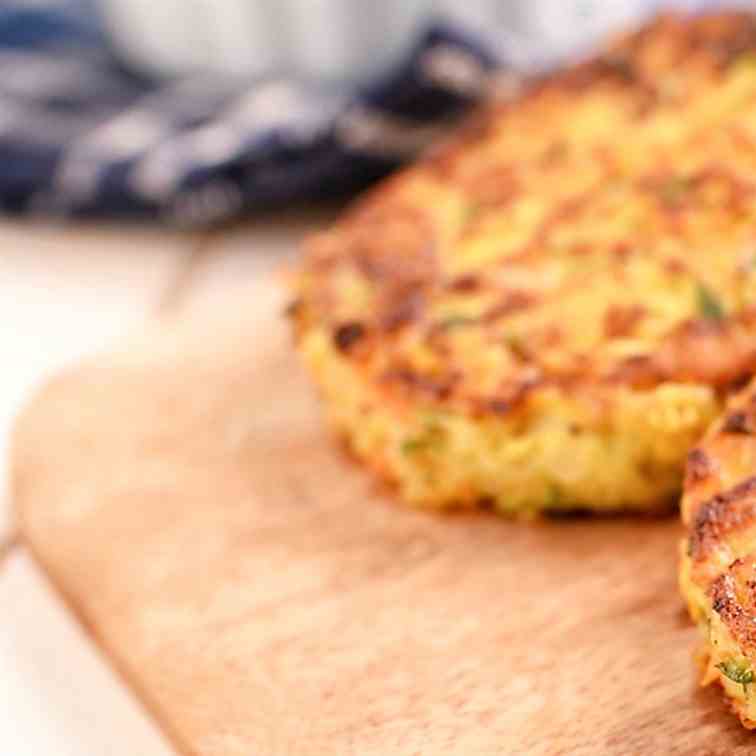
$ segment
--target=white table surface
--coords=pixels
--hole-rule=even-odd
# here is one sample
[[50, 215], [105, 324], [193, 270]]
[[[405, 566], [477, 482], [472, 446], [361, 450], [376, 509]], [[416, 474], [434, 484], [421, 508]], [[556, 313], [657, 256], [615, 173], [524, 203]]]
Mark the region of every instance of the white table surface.
[[205, 238], [156, 229], [132, 227], [72, 226], [52, 227], [0, 221], [0, 345], [3, 354], [0, 375], [0, 540], [0, 756], [165, 756], [174, 752], [150, 718], [70, 614], [22, 546], [15, 542], [10, 507], [6, 493], [8, 436], [16, 413], [47, 375], [114, 340], [147, 317], [171, 317], [196, 304], [222, 307], [231, 288], [245, 286], [291, 259], [303, 234], [332, 217], [332, 210], [283, 214], [266, 220], [251, 221]]

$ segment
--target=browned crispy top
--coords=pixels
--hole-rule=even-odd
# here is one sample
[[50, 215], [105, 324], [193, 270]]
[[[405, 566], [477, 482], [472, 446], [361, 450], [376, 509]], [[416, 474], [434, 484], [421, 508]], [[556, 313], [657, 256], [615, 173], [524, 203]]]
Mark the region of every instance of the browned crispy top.
[[756, 477], [751, 476], [729, 489], [714, 496], [702, 504], [696, 515], [690, 538], [690, 552], [694, 561], [702, 561], [709, 557], [720, 545], [723, 541], [747, 528], [751, 527], [756, 521]]
[[368, 194], [334, 227], [311, 240], [297, 282], [296, 324], [299, 335], [322, 330], [335, 349], [390, 395], [481, 411], [508, 412], [537, 391], [553, 386], [588, 392], [597, 384], [649, 388], [670, 380], [728, 387], [756, 369], [756, 24], [749, 14], [726, 13], [687, 20], [669, 15], [616, 43], [596, 59], [538, 81], [514, 101], [490, 103], [454, 140]]
[[713, 609], [730, 631], [743, 652], [748, 655], [756, 654], [756, 378], [752, 383], [731, 398], [723, 415], [700, 443], [689, 455], [682, 508], [684, 520], [689, 524], [688, 552], [691, 558], [691, 579], [711, 600]]
[[730, 566], [729, 570], [718, 577], [711, 586], [712, 606], [729, 630], [741, 650], [748, 655], [756, 651], [756, 593], [756, 567], [753, 560], [738, 559]]

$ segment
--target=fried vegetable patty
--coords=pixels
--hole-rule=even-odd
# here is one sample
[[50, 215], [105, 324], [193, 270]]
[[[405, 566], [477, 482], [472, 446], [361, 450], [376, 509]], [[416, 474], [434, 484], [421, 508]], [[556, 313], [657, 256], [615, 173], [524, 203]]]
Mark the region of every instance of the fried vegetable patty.
[[514, 100], [490, 103], [454, 140], [368, 194], [333, 227], [310, 240], [296, 279], [291, 314], [298, 346], [322, 392], [331, 422], [363, 462], [396, 484], [405, 501], [429, 507], [482, 506], [500, 511], [653, 509], [668, 504], [679, 491], [686, 454], [720, 410], [727, 391], [756, 368], [756, 24], [751, 16], [731, 13], [686, 20], [668, 15], [617, 43], [595, 59], [532, 84]]
[[689, 536], [682, 545], [681, 554], [680, 582], [691, 616], [701, 629], [704, 641], [699, 655], [703, 685], [718, 681], [746, 728], [756, 728], [756, 553], [756, 379], [748, 387], [729, 402], [725, 412], [703, 439], [689, 454], [682, 507], [683, 519], [689, 529]]

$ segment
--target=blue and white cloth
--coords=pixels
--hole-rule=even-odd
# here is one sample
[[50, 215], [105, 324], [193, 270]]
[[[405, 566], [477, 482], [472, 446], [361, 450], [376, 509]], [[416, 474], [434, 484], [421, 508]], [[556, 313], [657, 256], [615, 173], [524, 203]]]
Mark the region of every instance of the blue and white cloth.
[[[0, 212], [81, 217], [146, 217], [183, 225], [209, 224], [253, 210], [299, 201], [315, 200], [353, 190], [378, 177], [406, 159], [476, 100], [489, 73], [499, 65], [522, 64], [522, 46], [499, 44], [492, 31], [478, 35], [448, 22], [429, 29], [403, 64], [390, 77], [364, 90], [338, 91], [313, 83], [275, 77], [251, 82], [232, 77], [198, 76], [170, 82], [157, 82], [127, 69], [113, 52], [87, 0], [65, 0], [52, 5], [0, 1]], [[506, 54], [516, 49], [521, 57]]]

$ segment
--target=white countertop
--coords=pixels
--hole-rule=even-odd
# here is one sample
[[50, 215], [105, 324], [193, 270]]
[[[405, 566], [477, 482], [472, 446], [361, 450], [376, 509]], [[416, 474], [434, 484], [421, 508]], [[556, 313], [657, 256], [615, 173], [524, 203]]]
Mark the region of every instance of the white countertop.
[[[65, 226], [57, 227], [0, 221], [0, 344], [3, 354], [0, 375], [0, 490], [6, 491], [8, 439], [14, 416], [47, 375], [110, 342], [149, 316], [171, 317], [198, 303], [222, 306], [231, 287], [244, 286], [291, 258], [303, 234], [332, 216], [332, 210], [286, 214], [262, 221], [254, 221], [205, 237], [140, 227]], [[55, 594], [24, 548], [14, 540], [8, 496], [0, 496], [0, 755], [17, 756], [162, 756], [174, 753], [152, 721]]]

